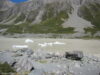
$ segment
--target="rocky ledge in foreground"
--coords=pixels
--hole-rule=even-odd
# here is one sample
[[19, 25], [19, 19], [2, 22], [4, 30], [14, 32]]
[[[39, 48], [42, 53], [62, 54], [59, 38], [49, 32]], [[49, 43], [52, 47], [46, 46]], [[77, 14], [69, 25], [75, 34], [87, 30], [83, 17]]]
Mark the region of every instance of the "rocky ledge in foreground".
[[20, 49], [22, 50], [10, 51], [1, 51], [0, 54], [0, 63], [2, 63], [6, 62], [12, 66], [18, 73], [28, 72], [28, 75], [100, 75], [100, 58], [95, 57], [90, 55], [83, 54], [83, 53], [78, 51], [72, 52], [59, 53], [47, 52], [42, 50], [38, 50], [34, 51], [29, 49]]

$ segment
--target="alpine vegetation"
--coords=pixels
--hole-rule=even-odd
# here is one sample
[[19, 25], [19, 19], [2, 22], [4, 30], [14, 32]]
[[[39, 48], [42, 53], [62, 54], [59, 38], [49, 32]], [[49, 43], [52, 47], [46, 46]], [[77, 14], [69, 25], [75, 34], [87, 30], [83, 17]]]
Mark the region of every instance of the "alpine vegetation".
[[0, 34], [2, 35], [13, 34], [11, 35], [18, 34], [48, 34], [46, 35], [53, 34], [65, 34], [66, 36], [77, 37], [87, 36], [90, 37], [99, 37], [100, 35], [100, 20], [99, 22], [100, 16], [100, 1], [98, 0], [29, 0], [24, 2], [18, 3], [13, 3], [12, 1], [8, 0], [0, 0]]

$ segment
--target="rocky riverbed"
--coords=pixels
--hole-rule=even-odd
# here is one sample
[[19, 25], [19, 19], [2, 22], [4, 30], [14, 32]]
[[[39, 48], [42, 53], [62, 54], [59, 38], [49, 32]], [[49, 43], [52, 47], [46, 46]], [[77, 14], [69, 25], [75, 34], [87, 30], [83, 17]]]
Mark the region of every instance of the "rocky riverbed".
[[6, 62], [10, 64], [13, 68], [15, 68], [16, 71], [20, 73], [21, 72], [28, 72], [28, 75], [100, 75], [100, 58], [90, 55], [84, 53], [80, 51], [66, 52], [62, 53], [56, 52], [52, 52], [40, 50], [32, 51], [34, 50], [29, 49], [25, 48], [27, 49], [21, 49], [13, 51], [12, 50], [0, 51], [0, 63], [2, 63]]

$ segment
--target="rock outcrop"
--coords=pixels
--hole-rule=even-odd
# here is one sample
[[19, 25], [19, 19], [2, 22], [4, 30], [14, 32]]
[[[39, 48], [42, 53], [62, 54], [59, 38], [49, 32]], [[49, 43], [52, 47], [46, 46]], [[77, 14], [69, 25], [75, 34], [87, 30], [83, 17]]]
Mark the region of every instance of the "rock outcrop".
[[[100, 71], [100, 58], [95, 57], [91, 55], [88, 55], [84, 54], [84, 56], [82, 52], [75, 51], [77, 52], [67, 52], [67, 57], [64, 57], [64, 56], [66, 53], [62, 56], [60, 55], [55, 54], [57, 53], [45, 52], [41, 50], [35, 51], [33, 51], [29, 49], [21, 49], [23, 50], [9, 51], [1, 51], [0, 54], [0, 63], [3, 62], [1, 63], [8, 62], [20, 75], [20, 71], [22, 73], [26, 73], [26, 72], [30, 74], [28, 75], [54, 75], [52, 74], [57, 75], [71, 75], [69, 74], [76, 75], [99, 75]], [[21, 52], [21, 56], [17, 54], [20, 54]], [[8, 59], [13, 59], [13, 61], [11, 60]], [[4, 55], [4, 53], [6, 54], [8, 55]], [[70, 57], [71, 59], [68, 58]], [[3, 53], [3, 57], [2, 55]], [[78, 58], [78, 62], [77, 60]]]
[[77, 51], [73, 52], [66, 52], [65, 54], [65, 58], [75, 60], [81, 60], [83, 57], [83, 52]]

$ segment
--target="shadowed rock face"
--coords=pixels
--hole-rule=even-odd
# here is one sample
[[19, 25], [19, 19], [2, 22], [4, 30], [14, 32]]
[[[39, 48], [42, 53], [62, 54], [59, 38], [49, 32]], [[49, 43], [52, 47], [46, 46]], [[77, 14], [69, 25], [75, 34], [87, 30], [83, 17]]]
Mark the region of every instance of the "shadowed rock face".
[[65, 58], [74, 60], [81, 61], [81, 60], [83, 57], [83, 53], [79, 51], [74, 51], [76, 52], [66, 52], [65, 54]]

